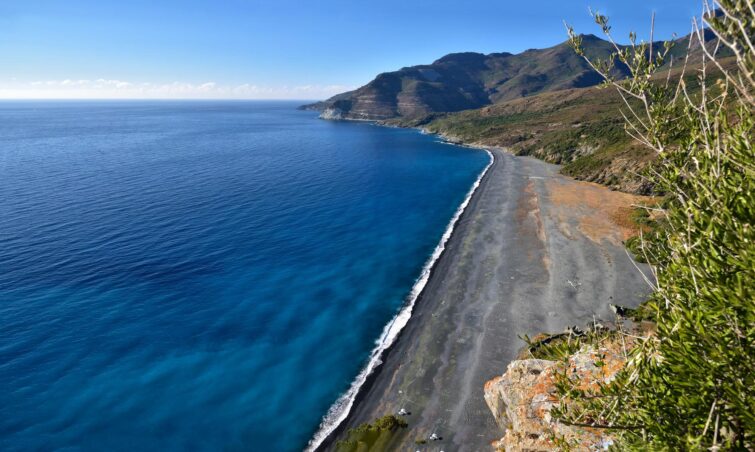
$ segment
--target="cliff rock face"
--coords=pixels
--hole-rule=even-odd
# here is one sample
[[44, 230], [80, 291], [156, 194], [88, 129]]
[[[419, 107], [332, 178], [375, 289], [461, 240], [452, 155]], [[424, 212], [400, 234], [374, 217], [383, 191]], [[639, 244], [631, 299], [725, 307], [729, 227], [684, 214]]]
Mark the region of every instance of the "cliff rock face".
[[[566, 366], [568, 373], [578, 375], [583, 388], [596, 387], [598, 383], [608, 383], [625, 364], [624, 348], [617, 343], [609, 343], [596, 347], [586, 347], [570, 357], [568, 364], [538, 359], [519, 360], [511, 362], [504, 374], [487, 382], [484, 389], [484, 397], [496, 421], [505, 431], [505, 436], [492, 444], [497, 450], [510, 452], [517, 451], [551, 451], [556, 449], [555, 437], [571, 445], [572, 450], [583, 451], [604, 450], [614, 442], [606, 430], [570, 426], [560, 423], [550, 416], [551, 408], [558, 403], [553, 377]], [[603, 365], [599, 367], [594, 364], [601, 360]]]
[[320, 115], [320, 119], [336, 120], [343, 119], [343, 115], [342, 111], [337, 108], [330, 107], [323, 110]]

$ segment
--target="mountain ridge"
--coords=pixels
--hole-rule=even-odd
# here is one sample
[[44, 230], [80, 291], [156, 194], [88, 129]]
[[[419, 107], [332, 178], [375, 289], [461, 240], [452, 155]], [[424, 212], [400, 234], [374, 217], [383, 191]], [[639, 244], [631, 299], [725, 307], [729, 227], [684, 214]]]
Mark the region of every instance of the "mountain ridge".
[[[528, 49], [520, 53], [498, 52], [487, 54], [475, 52], [456, 52], [440, 57], [431, 63], [404, 67], [398, 70], [380, 73], [370, 82], [354, 90], [338, 94], [326, 100], [302, 106], [299, 108], [320, 111], [324, 119], [344, 119], [381, 121], [399, 119], [414, 120], [440, 113], [449, 113], [476, 109], [542, 93], [595, 86], [604, 80], [582, 57], [576, 54], [567, 40], [553, 46], [541, 49]], [[613, 44], [592, 34], [582, 34], [582, 43], [586, 56], [593, 61], [610, 59], [615, 49]], [[682, 59], [686, 53], [690, 37], [688, 35], [673, 41], [676, 45], [671, 51], [670, 59]], [[629, 75], [629, 68], [617, 62], [611, 70], [612, 77], [623, 78]], [[706, 44], [713, 39], [712, 33], [708, 29], [704, 32]], [[665, 41], [653, 42], [653, 48], [662, 49]], [[694, 62], [703, 52], [693, 51], [691, 55]]]
[[[415, 118], [442, 112], [452, 112], [477, 108], [508, 100], [549, 91], [593, 86], [601, 82], [602, 78], [580, 57], [575, 54], [566, 41], [544, 49], [529, 49], [517, 54], [502, 52], [486, 54], [474, 52], [460, 52], [447, 54], [428, 64], [404, 67], [398, 70], [379, 74], [371, 81], [362, 87], [332, 97], [324, 101], [302, 106], [302, 108], [321, 111], [324, 118], [343, 119], [382, 120], [396, 118]], [[608, 58], [613, 48], [611, 44], [593, 35], [583, 35], [584, 44], [590, 57]], [[628, 74], [626, 68], [618, 66], [614, 70], [614, 75], [622, 77]]]

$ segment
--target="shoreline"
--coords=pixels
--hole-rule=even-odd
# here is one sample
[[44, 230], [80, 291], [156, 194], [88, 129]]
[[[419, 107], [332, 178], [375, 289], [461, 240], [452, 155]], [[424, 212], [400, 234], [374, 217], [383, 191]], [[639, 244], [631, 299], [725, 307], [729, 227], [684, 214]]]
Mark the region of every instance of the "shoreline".
[[[651, 276], [646, 267], [633, 261], [623, 246], [620, 229], [607, 206], [627, 203], [627, 195], [593, 183], [577, 181], [559, 173], [558, 166], [530, 157], [518, 157], [501, 148], [469, 144], [415, 127], [418, 132], [437, 136], [444, 143], [486, 151], [494, 157], [455, 225], [413, 306], [409, 320], [380, 357], [380, 362], [363, 380], [348, 409], [320, 440], [317, 447], [306, 450], [332, 450], [346, 430], [406, 408], [409, 427], [394, 432], [387, 446], [393, 450], [488, 450], [491, 441], [502, 436], [482, 396], [484, 383], [502, 374], [523, 346], [519, 335], [561, 331], [568, 326], [612, 319], [608, 302], [633, 307], [640, 303], [650, 291], [644, 279]], [[434, 433], [442, 439], [420, 444]]]
[[[340, 433], [354, 406], [361, 400], [379, 372], [384, 360], [412, 318], [412, 314], [437, 266], [438, 261], [445, 251], [449, 242], [453, 237], [456, 227], [463, 217], [469, 205], [483, 183], [491, 168], [496, 162], [493, 152], [485, 148], [456, 143], [439, 136], [444, 143], [483, 151], [488, 154], [490, 161], [480, 173], [449, 222], [439, 242], [424, 265], [409, 294], [407, 300], [399, 311], [385, 326], [372, 351], [366, 364], [352, 382], [349, 388], [331, 405], [317, 429], [305, 448], [305, 452], [315, 452], [328, 447]], [[413, 128], [420, 133], [427, 134], [424, 130]]]

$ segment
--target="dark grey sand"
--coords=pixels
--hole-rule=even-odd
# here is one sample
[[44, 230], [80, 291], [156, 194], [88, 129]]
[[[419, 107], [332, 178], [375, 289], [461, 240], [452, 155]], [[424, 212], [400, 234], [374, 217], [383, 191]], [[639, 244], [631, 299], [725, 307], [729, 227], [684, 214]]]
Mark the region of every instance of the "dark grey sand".
[[[621, 245], [614, 232], [603, 238], [584, 232], [584, 217], [605, 215], [587, 208], [552, 202], [559, 190], [568, 190], [576, 182], [559, 175], [557, 167], [534, 159], [516, 157], [494, 149], [495, 160], [459, 222], [416, 305], [411, 319], [392, 348], [385, 355], [384, 362], [363, 388], [348, 418], [323, 445], [327, 450], [346, 429], [404, 408], [411, 413], [406, 419], [410, 426], [395, 437], [394, 450], [490, 451], [490, 442], [504, 435], [493, 419], [483, 399], [483, 384], [493, 377], [502, 374], [524, 344], [517, 335], [563, 331], [568, 325], [586, 325], [596, 319], [612, 320], [607, 303], [635, 306], [648, 294], [650, 288]], [[443, 439], [418, 446], [414, 440], [428, 438], [433, 432]]]

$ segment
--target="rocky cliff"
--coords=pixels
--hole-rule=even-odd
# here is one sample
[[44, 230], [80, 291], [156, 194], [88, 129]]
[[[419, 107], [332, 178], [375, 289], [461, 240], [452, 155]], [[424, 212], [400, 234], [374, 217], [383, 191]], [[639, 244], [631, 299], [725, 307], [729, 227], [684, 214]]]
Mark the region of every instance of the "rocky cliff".
[[558, 374], [564, 371], [573, 378], [578, 378], [581, 383], [581, 389], [595, 388], [600, 384], [608, 383], [626, 363], [625, 351], [629, 345], [618, 340], [611, 340], [595, 345], [586, 345], [568, 359], [567, 363], [540, 359], [525, 359], [511, 362], [504, 374], [487, 382], [484, 389], [484, 397], [496, 421], [505, 432], [505, 437], [493, 442], [494, 449], [502, 451], [550, 451], [566, 446], [575, 451], [604, 450], [614, 442], [608, 431], [562, 424], [551, 417], [551, 409], [558, 404], [555, 382]]

